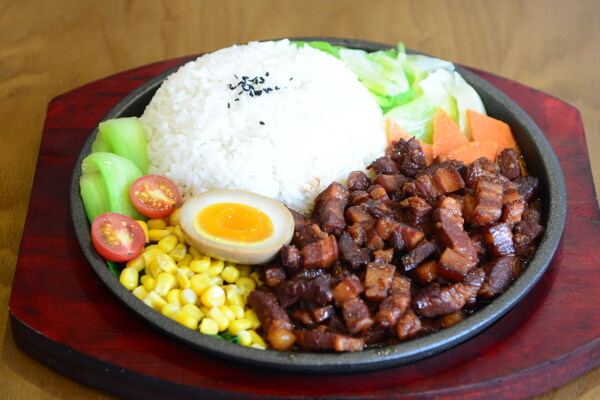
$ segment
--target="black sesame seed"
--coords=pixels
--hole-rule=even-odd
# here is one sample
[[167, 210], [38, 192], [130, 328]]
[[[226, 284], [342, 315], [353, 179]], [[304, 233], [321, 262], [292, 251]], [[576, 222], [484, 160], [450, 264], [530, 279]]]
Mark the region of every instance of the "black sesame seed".
[[260, 126], [261, 125], [265, 125], [265, 123], [263, 121], [259, 121]]

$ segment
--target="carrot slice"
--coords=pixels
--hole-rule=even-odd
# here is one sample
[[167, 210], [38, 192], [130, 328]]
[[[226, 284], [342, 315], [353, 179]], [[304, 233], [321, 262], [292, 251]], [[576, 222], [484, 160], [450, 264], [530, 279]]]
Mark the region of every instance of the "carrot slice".
[[472, 110], [467, 110], [467, 118], [472, 136], [474, 141], [484, 142], [485, 141], [493, 141], [498, 143], [496, 155], [506, 148], [512, 147], [519, 152], [519, 149], [512, 133], [509, 125], [504, 122]]
[[454, 148], [441, 157], [444, 159], [450, 159], [462, 161], [466, 164], [469, 164], [481, 157], [486, 157], [494, 163], [496, 160], [498, 144], [496, 141], [471, 141], [458, 146]]
[[445, 154], [453, 148], [469, 142], [468, 138], [466, 136], [460, 129], [458, 125], [442, 108], [438, 108], [434, 118], [433, 139], [433, 158]]
[[[414, 136], [404, 129], [394, 121], [390, 118], [386, 118], [384, 122], [388, 146], [395, 142], [397, 142], [403, 139], [407, 141], [414, 137]], [[427, 165], [432, 165], [434, 157], [433, 154], [433, 147], [427, 143], [426, 143], [418, 139], [425, 157]]]

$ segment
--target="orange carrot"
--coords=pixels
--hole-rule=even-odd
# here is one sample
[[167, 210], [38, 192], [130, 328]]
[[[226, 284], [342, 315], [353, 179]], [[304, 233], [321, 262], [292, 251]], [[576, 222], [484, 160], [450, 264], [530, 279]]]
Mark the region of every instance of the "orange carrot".
[[434, 118], [433, 137], [433, 157], [435, 158], [448, 152], [453, 148], [469, 142], [469, 141], [458, 125], [442, 108], [438, 108]]
[[498, 143], [496, 155], [506, 148], [508, 147], [512, 147], [519, 151], [517, 144], [512, 134], [510, 126], [504, 122], [486, 115], [478, 113], [472, 110], [467, 110], [467, 118], [472, 136], [474, 141], [493, 141]]
[[496, 160], [498, 144], [496, 141], [471, 141], [455, 147], [444, 155], [439, 158], [444, 159], [450, 159], [462, 161], [466, 164], [469, 164], [481, 157], [486, 157], [494, 163]]
[[[388, 146], [395, 142], [398, 142], [401, 138], [407, 141], [414, 137], [414, 136], [400, 126], [394, 121], [390, 118], [385, 118], [385, 129], [387, 138], [387, 142]], [[431, 165], [434, 159], [432, 146], [418, 139], [425, 157], [427, 165]]]

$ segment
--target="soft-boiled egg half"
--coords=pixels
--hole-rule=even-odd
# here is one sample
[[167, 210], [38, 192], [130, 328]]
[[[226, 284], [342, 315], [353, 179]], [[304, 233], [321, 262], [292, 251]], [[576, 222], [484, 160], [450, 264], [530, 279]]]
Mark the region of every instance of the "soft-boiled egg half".
[[274, 258], [282, 247], [290, 243], [294, 232], [294, 222], [291, 212], [282, 204], [270, 198], [246, 191], [223, 189], [221, 190], [211, 190], [192, 197], [183, 204], [180, 217], [180, 223], [189, 243], [203, 253], [212, 257], [241, 264], [260, 264], [268, 262]]

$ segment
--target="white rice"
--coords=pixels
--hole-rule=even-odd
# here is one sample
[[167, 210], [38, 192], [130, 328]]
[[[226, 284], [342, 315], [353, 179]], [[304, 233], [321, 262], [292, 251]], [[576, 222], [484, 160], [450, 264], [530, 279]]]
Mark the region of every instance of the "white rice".
[[[210, 189], [241, 189], [261, 194], [278, 200], [298, 211], [306, 213], [311, 210], [314, 197], [333, 181], [344, 182], [350, 171], [363, 168], [384, 152], [385, 140], [381, 112], [374, 99], [345, 64], [334, 57], [310, 47], [298, 48], [285, 40], [274, 42], [255, 42], [223, 49], [203, 56], [183, 66], [165, 80], [147, 107], [141, 119], [148, 132], [149, 173], [168, 176], [178, 185], [184, 199]], [[262, 90], [261, 94], [252, 96], [237, 85], [245, 77], [263, 79], [251, 84], [255, 91]]]

